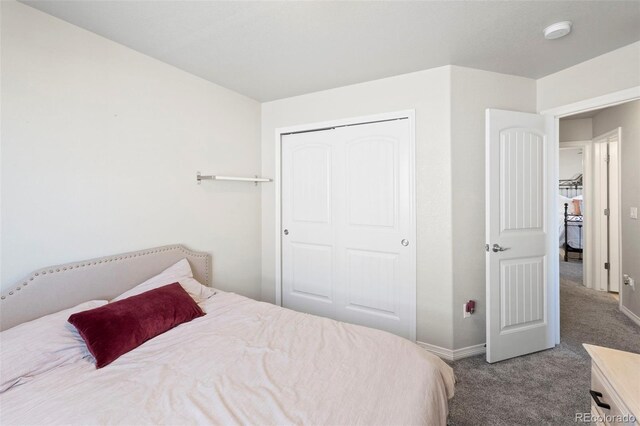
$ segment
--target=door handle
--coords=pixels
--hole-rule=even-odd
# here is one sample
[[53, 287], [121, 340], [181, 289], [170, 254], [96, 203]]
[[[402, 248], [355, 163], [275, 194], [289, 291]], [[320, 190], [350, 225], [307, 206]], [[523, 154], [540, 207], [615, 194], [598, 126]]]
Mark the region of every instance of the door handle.
[[402, 239], [401, 241], [401, 245], [406, 247], [407, 246], [409, 245], [409, 241], [406, 239]]
[[285, 236], [289, 234], [289, 230], [288, 229], [284, 229], [284, 230], [283, 232]]
[[591, 397], [592, 397], [597, 406], [607, 409], [611, 409], [610, 405], [601, 401], [599, 398], [603, 396], [601, 392], [593, 391], [595, 390], [590, 390]]
[[497, 244], [493, 244], [492, 249], [493, 252], [500, 252], [508, 250], [510, 248], [501, 247], [501, 246]]

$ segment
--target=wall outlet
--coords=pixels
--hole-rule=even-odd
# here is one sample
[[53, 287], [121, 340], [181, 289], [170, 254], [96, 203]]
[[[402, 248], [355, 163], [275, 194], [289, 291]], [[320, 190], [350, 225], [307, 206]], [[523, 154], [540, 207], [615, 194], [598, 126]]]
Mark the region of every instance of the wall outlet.
[[463, 306], [463, 318], [467, 318], [471, 316], [471, 313], [467, 311], [467, 303], [464, 303]]
[[638, 219], [638, 208], [636, 207], [630, 207], [630, 218], [633, 219]]

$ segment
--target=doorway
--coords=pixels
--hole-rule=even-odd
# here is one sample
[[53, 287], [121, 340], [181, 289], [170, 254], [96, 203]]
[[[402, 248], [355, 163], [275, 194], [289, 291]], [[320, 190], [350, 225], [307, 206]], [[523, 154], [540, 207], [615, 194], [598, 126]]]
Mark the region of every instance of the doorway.
[[[615, 107], [620, 108], [626, 103], [635, 104], [640, 97], [640, 87], [534, 114], [487, 109], [486, 121], [486, 207], [487, 297], [487, 361], [492, 362], [552, 347], [548, 339], [555, 335], [555, 344], [560, 344], [561, 324], [559, 264], [560, 258], [558, 224], [559, 190], [558, 167], [560, 118]], [[613, 302], [620, 310], [639, 324], [640, 320], [623, 302], [625, 295], [632, 298], [633, 277], [625, 271], [634, 273], [636, 265], [628, 260], [617, 270], [626, 272], [619, 303]], [[529, 236], [529, 244], [539, 235], [545, 238], [545, 247], [539, 246], [535, 253], [515, 253], [526, 245], [516, 244], [511, 222], [504, 222], [510, 216], [513, 202], [516, 215], [515, 226], [520, 234]], [[624, 208], [633, 220], [637, 220], [637, 191], [634, 186], [634, 179], [627, 179], [627, 197], [633, 204]], [[636, 253], [633, 246], [638, 240], [629, 235], [623, 239], [625, 225], [628, 229], [635, 224], [620, 221], [621, 210], [618, 204], [618, 224], [623, 224], [618, 233], [618, 243]], [[535, 260], [544, 265], [543, 274], [527, 272], [527, 265], [518, 265], [514, 274], [510, 269], [514, 260], [522, 263], [526, 260]], [[616, 126], [632, 129], [637, 138], [640, 131], [637, 127], [637, 114], [635, 110], [622, 114], [626, 124]], [[509, 189], [523, 185], [535, 188], [544, 188], [545, 196], [530, 197], [518, 190], [513, 197]], [[544, 161], [537, 161], [531, 156], [520, 159], [519, 152], [536, 152], [538, 145], [544, 146], [548, 143], [548, 149], [542, 149]], [[533, 330], [541, 331], [535, 339], [522, 339], [528, 346], [507, 342]], [[541, 316], [530, 315], [532, 305], [537, 306], [546, 301], [548, 308], [543, 307]], [[628, 157], [626, 172], [633, 174], [636, 169], [632, 156]], [[589, 217], [596, 218], [595, 214], [590, 214], [593, 203], [586, 202], [582, 207]], [[517, 331], [510, 322], [508, 313], [514, 311], [517, 315]], [[530, 217], [546, 217], [546, 225], [536, 222], [531, 226]], [[575, 302], [574, 311], [584, 314], [584, 305]], [[618, 167], [618, 180], [622, 189], [626, 181], [619, 176], [623, 167]], [[601, 120], [598, 128], [611, 126], [612, 121]], [[591, 235], [585, 227], [584, 241], [589, 245]], [[534, 215], [534, 207], [545, 207], [539, 215]], [[618, 247], [618, 264], [624, 258], [622, 250]], [[536, 284], [543, 292], [531, 291], [532, 283]], [[587, 141], [580, 139], [592, 146], [593, 128]], [[616, 147], [620, 151], [622, 138], [618, 138]], [[544, 179], [538, 180], [538, 172], [532, 174], [530, 170], [537, 170]], [[584, 175], [591, 168], [585, 166]], [[613, 262], [609, 251], [609, 263]], [[603, 265], [608, 271], [611, 265]], [[513, 286], [514, 292], [506, 291]], [[596, 135], [607, 133], [595, 131]], [[611, 295], [605, 291], [598, 294]], [[620, 154], [623, 163], [625, 156]]]
[[[631, 109], [625, 114], [629, 119], [625, 120], [626, 124], [618, 127], [626, 128], [636, 135], [634, 144], [628, 144], [629, 154], [631, 155], [626, 156], [623, 149], [620, 156], [620, 171], [624, 170], [631, 175], [636, 167], [628, 162], [626, 168], [624, 165], [626, 157], [632, 162], [635, 154], [637, 156], [639, 130], [637, 117], [638, 113], [632, 109], [638, 107], [640, 99], [640, 85], [631, 88], [547, 110], [541, 111], [542, 114], [553, 119], [556, 129], [556, 136], [559, 136], [560, 121], [564, 118], [571, 116], [578, 118], [580, 114], [591, 114], [595, 111], [616, 108], [624, 108], [631, 105]], [[635, 239], [622, 237], [620, 241], [620, 254], [623, 278], [619, 294], [618, 309], [640, 326], [640, 318], [626, 305], [625, 298], [635, 298], [633, 291], [634, 276], [640, 276], [637, 263], [629, 260], [624, 253], [637, 253], [639, 249]], [[621, 194], [627, 194], [621, 202], [620, 217], [625, 219], [621, 223], [621, 237], [625, 234], [624, 229], [631, 224], [630, 220], [637, 220], [637, 206], [640, 202], [637, 196], [638, 191], [634, 189], [633, 182], [638, 179], [628, 179], [620, 178]], [[558, 270], [559, 263], [557, 258], [552, 264], [555, 275], [554, 302], [556, 337], [556, 344], [560, 344], [561, 337], [560, 304], [560, 282]], [[552, 176], [557, 180], [557, 167]], [[587, 269], [587, 278], [589, 275], [589, 269]]]
[[558, 214], [560, 254], [562, 262], [578, 264], [576, 270], [580, 270], [580, 274], [583, 274], [582, 267], [585, 251], [584, 221], [585, 183], [585, 154], [586, 146], [574, 144], [561, 143], [559, 151], [559, 168], [558, 172], [559, 180], [558, 184], [559, 200], [558, 204], [559, 208]]
[[619, 205], [620, 201], [619, 162], [619, 146], [621, 142], [621, 128], [616, 128], [602, 135], [597, 136], [593, 139], [594, 159], [594, 189], [593, 194], [594, 212], [594, 261], [593, 267], [596, 271], [593, 288], [602, 291], [618, 293], [620, 288], [620, 254], [619, 250], [620, 230], [620, 218]]
[[[593, 290], [617, 293], [620, 287], [620, 214], [619, 209], [620, 185], [619, 148], [621, 141], [621, 128], [615, 128], [594, 137], [594, 120], [600, 124], [600, 114], [608, 108], [604, 108], [563, 118], [559, 122], [558, 203], [558, 226], [560, 259], [559, 272], [561, 281], [570, 282]], [[599, 124], [598, 130], [604, 126]]]
[[[584, 227], [585, 231], [584, 262], [584, 277], [572, 277], [561, 257], [559, 278], [560, 326], [558, 337], [563, 336], [563, 340], [597, 341], [594, 328], [584, 326], [588, 319], [598, 318], [599, 325], [614, 318], [620, 311], [639, 325], [639, 318], [628, 306], [634, 306], [634, 290], [628, 277], [638, 274], [636, 262], [638, 241], [635, 220], [638, 201], [636, 161], [640, 139], [640, 129], [637, 118], [640, 114], [640, 102], [637, 95], [626, 101], [561, 118], [559, 122], [561, 139], [568, 134], [564, 125], [575, 130], [580, 121], [586, 122], [590, 131], [588, 140], [568, 142], [584, 148], [584, 171], [591, 174], [584, 187]], [[620, 343], [611, 335], [608, 344], [614, 347]]]

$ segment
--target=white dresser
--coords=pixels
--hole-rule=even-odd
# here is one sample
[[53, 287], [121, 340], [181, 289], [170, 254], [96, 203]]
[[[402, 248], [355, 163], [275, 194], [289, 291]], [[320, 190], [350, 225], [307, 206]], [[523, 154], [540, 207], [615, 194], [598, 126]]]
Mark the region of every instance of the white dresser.
[[640, 409], [640, 355], [598, 346], [583, 344], [585, 348], [591, 357], [592, 361], [591, 374], [591, 420], [593, 424], [602, 425], [639, 425]]

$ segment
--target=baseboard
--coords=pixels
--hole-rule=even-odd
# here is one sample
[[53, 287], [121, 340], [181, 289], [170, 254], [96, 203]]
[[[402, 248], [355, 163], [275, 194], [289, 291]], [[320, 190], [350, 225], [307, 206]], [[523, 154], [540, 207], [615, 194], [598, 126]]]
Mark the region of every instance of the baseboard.
[[486, 344], [482, 343], [477, 345], [467, 347], [454, 350], [453, 355], [454, 361], [465, 358], [477, 355], [486, 353]]
[[417, 340], [416, 344], [426, 350], [432, 353], [445, 360], [453, 361], [453, 350], [444, 348], [426, 343], [418, 341]]
[[456, 361], [464, 358], [486, 353], [485, 343], [453, 350], [418, 341], [417, 344], [424, 349], [433, 353], [443, 359], [449, 361]]
[[640, 317], [634, 313], [626, 307], [622, 305], [620, 307], [621, 312], [625, 314], [627, 316], [639, 326], [640, 326]]
[[[486, 352], [486, 348], [485, 344], [481, 344], [458, 349], [453, 350], [418, 341], [415, 344], [447, 361], [456, 361], [464, 358], [482, 354]], [[623, 313], [639, 326], [640, 326], [640, 317], [624, 306], [620, 306], [621, 313]]]

